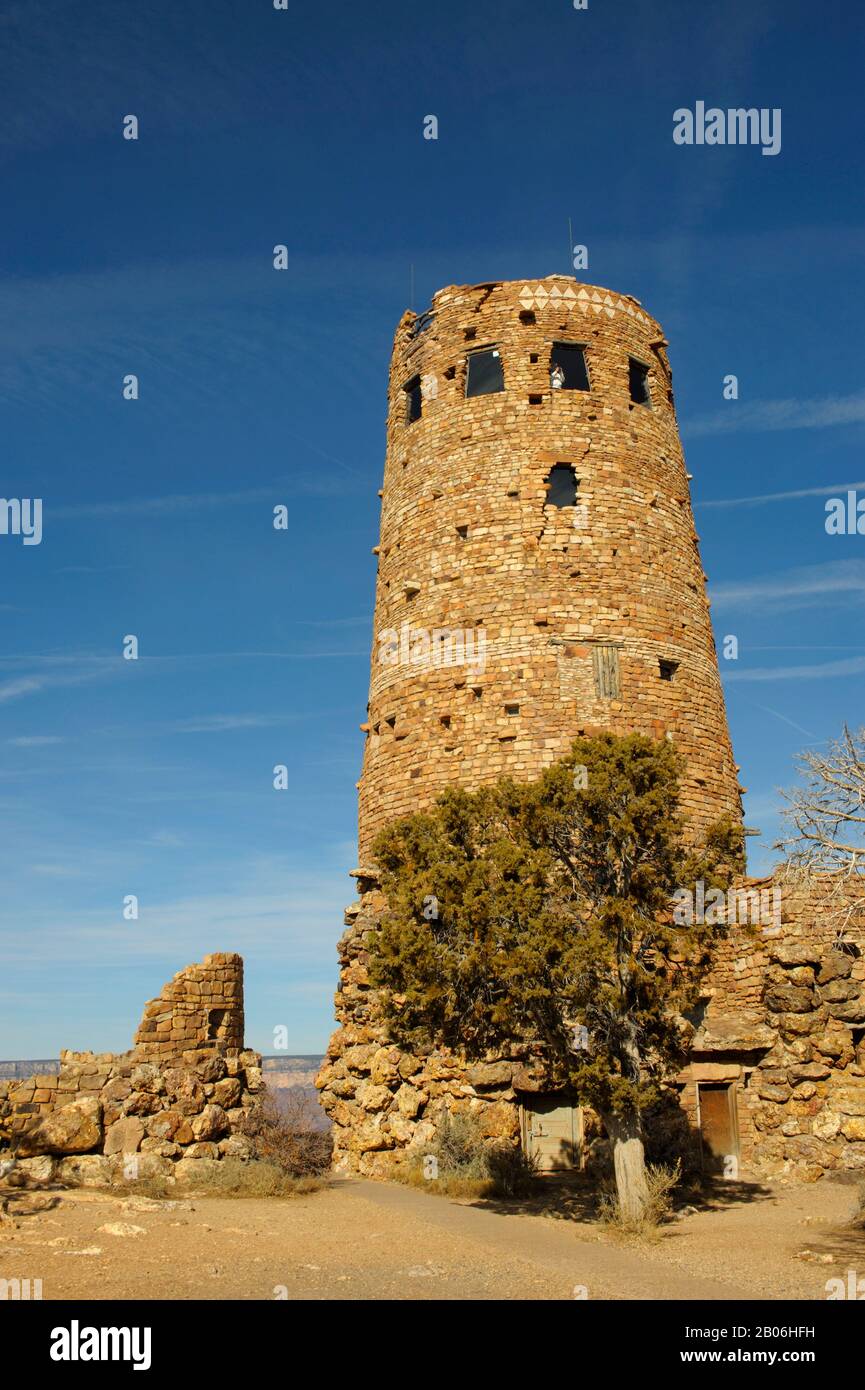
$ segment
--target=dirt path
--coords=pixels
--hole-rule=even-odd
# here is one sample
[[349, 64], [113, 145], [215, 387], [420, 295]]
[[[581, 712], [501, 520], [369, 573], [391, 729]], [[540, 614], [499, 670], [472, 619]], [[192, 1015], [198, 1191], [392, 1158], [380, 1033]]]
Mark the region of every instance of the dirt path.
[[[865, 1234], [846, 1225], [857, 1203], [854, 1188], [831, 1184], [734, 1192], [716, 1208], [691, 1215], [667, 1227], [657, 1244], [636, 1246], [620, 1244], [580, 1217], [579, 1201], [551, 1188], [538, 1200], [506, 1208], [452, 1201], [400, 1186], [353, 1180], [335, 1180], [319, 1193], [282, 1200], [189, 1197], [170, 1204], [83, 1191], [61, 1193], [56, 1208], [19, 1219], [15, 1227], [0, 1227], [0, 1278], [41, 1278], [43, 1298], [220, 1299], [572, 1300], [581, 1286], [589, 1299], [825, 1298], [826, 1280], [853, 1267], [865, 1271]], [[814, 1251], [825, 1263], [796, 1258], [805, 1248]]]

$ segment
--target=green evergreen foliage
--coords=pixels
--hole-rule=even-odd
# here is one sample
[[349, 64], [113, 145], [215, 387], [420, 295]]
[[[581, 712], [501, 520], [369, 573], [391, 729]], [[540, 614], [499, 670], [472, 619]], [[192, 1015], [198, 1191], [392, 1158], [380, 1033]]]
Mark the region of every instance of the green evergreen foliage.
[[379, 988], [391, 1032], [399, 1043], [422, 1050], [443, 1043], [474, 1058], [518, 1040], [542, 1043], [555, 1083], [568, 1086], [603, 1116], [637, 1116], [658, 1098], [661, 1080], [681, 1060], [682, 1042], [677, 1016], [694, 1005], [723, 925], [674, 923], [670, 902], [677, 888], [726, 887], [743, 865], [742, 829], [725, 820], [716, 824], [696, 848], [685, 843], [678, 796], [679, 756], [670, 742], [606, 734], [574, 742], [571, 753], [530, 784], [506, 779], [474, 792], [450, 788], [431, 809], [394, 822], [379, 834], [374, 851], [389, 909], [380, 928], [368, 937], [372, 982]]

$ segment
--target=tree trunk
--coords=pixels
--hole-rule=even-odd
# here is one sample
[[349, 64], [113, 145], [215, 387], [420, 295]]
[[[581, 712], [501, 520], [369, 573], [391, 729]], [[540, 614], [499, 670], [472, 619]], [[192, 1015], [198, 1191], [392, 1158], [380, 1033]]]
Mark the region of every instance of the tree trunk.
[[641, 1122], [639, 1114], [632, 1112], [624, 1114], [608, 1114], [601, 1116], [612, 1144], [614, 1170], [620, 1213], [623, 1221], [628, 1224], [637, 1223], [642, 1219], [646, 1208], [648, 1197], [644, 1147]]

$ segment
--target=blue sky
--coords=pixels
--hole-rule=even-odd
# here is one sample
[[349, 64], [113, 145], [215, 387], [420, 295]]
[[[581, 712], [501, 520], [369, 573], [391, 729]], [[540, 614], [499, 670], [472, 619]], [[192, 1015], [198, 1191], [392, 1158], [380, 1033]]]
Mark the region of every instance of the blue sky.
[[[0, 256], [0, 386], [4, 496], [43, 498], [43, 543], [0, 535], [0, 803], [1, 817], [0, 1057], [52, 1056], [61, 1047], [125, 1048], [145, 1002], [175, 970], [215, 949], [240, 950], [247, 962], [247, 1040], [268, 1053], [280, 1024], [297, 1052], [322, 1051], [330, 1031], [342, 908], [349, 901], [369, 657], [388, 352], [414, 276], [416, 309], [444, 284], [568, 273], [568, 218], [590, 261], [580, 278], [636, 295], [665, 326], [717, 634], [738, 636], [741, 655], [723, 666], [732, 734], [746, 785], [753, 867], [766, 867], [778, 825], [778, 786], [791, 784], [795, 753], [863, 720], [865, 537], [825, 534], [825, 497], [865, 480], [861, 328], [864, 242], [861, 174], [863, 27], [850, 4], [740, 0], [710, 9], [687, 0], [588, 0], [476, 0], [272, 6], [273, 0], [0, 4]], [[673, 110], [696, 104], [782, 108], [782, 148], [674, 146]], [[121, 659], [122, 637], [139, 636], [140, 660]], [[140, 376], [140, 399], [121, 399], [125, 374]], [[272, 789], [273, 764], [289, 766], [289, 790]], [[139, 896], [139, 921], [122, 919], [124, 895]], [[737, 374], [740, 400], [723, 401], [722, 379]], [[289, 247], [289, 270], [272, 269], [274, 244]], [[272, 507], [288, 506], [288, 531], [273, 531]], [[120, 136], [127, 113], [141, 123], [137, 142]], [[438, 115], [439, 140], [422, 139], [425, 115]]]

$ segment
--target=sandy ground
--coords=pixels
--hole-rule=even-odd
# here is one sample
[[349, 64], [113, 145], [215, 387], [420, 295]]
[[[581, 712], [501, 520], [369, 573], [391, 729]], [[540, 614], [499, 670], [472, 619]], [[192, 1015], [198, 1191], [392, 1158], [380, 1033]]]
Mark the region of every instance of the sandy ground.
[[541, 1183], [538, 1198], [509, 1205], [456, 1201], [396, 1185], [335, 1178], [320, 1192], [284, 1199], [233, 1199], [179, 1195], [173, 1203], [84, 1191], [58, 1191], [56, 1206], [26, 1216], [19, 1211], [13, 1222], [0, 1225], [0, 1278], [41, 1278], [43, 1298], [400, 1300], [703, 1299], [826, 1299], [826, 1280], [856, 1268], [865, 1275], [865, 1230], [849, 1225], [857, 1205], [856, 1188], [839, 1184], [763, 1187], [741, 1183], [723, 1190], [709, 1208], [673, 1221], [653, 1244], [624, 1244], [591, 1223], [582, 1191], [555, 1182]]

